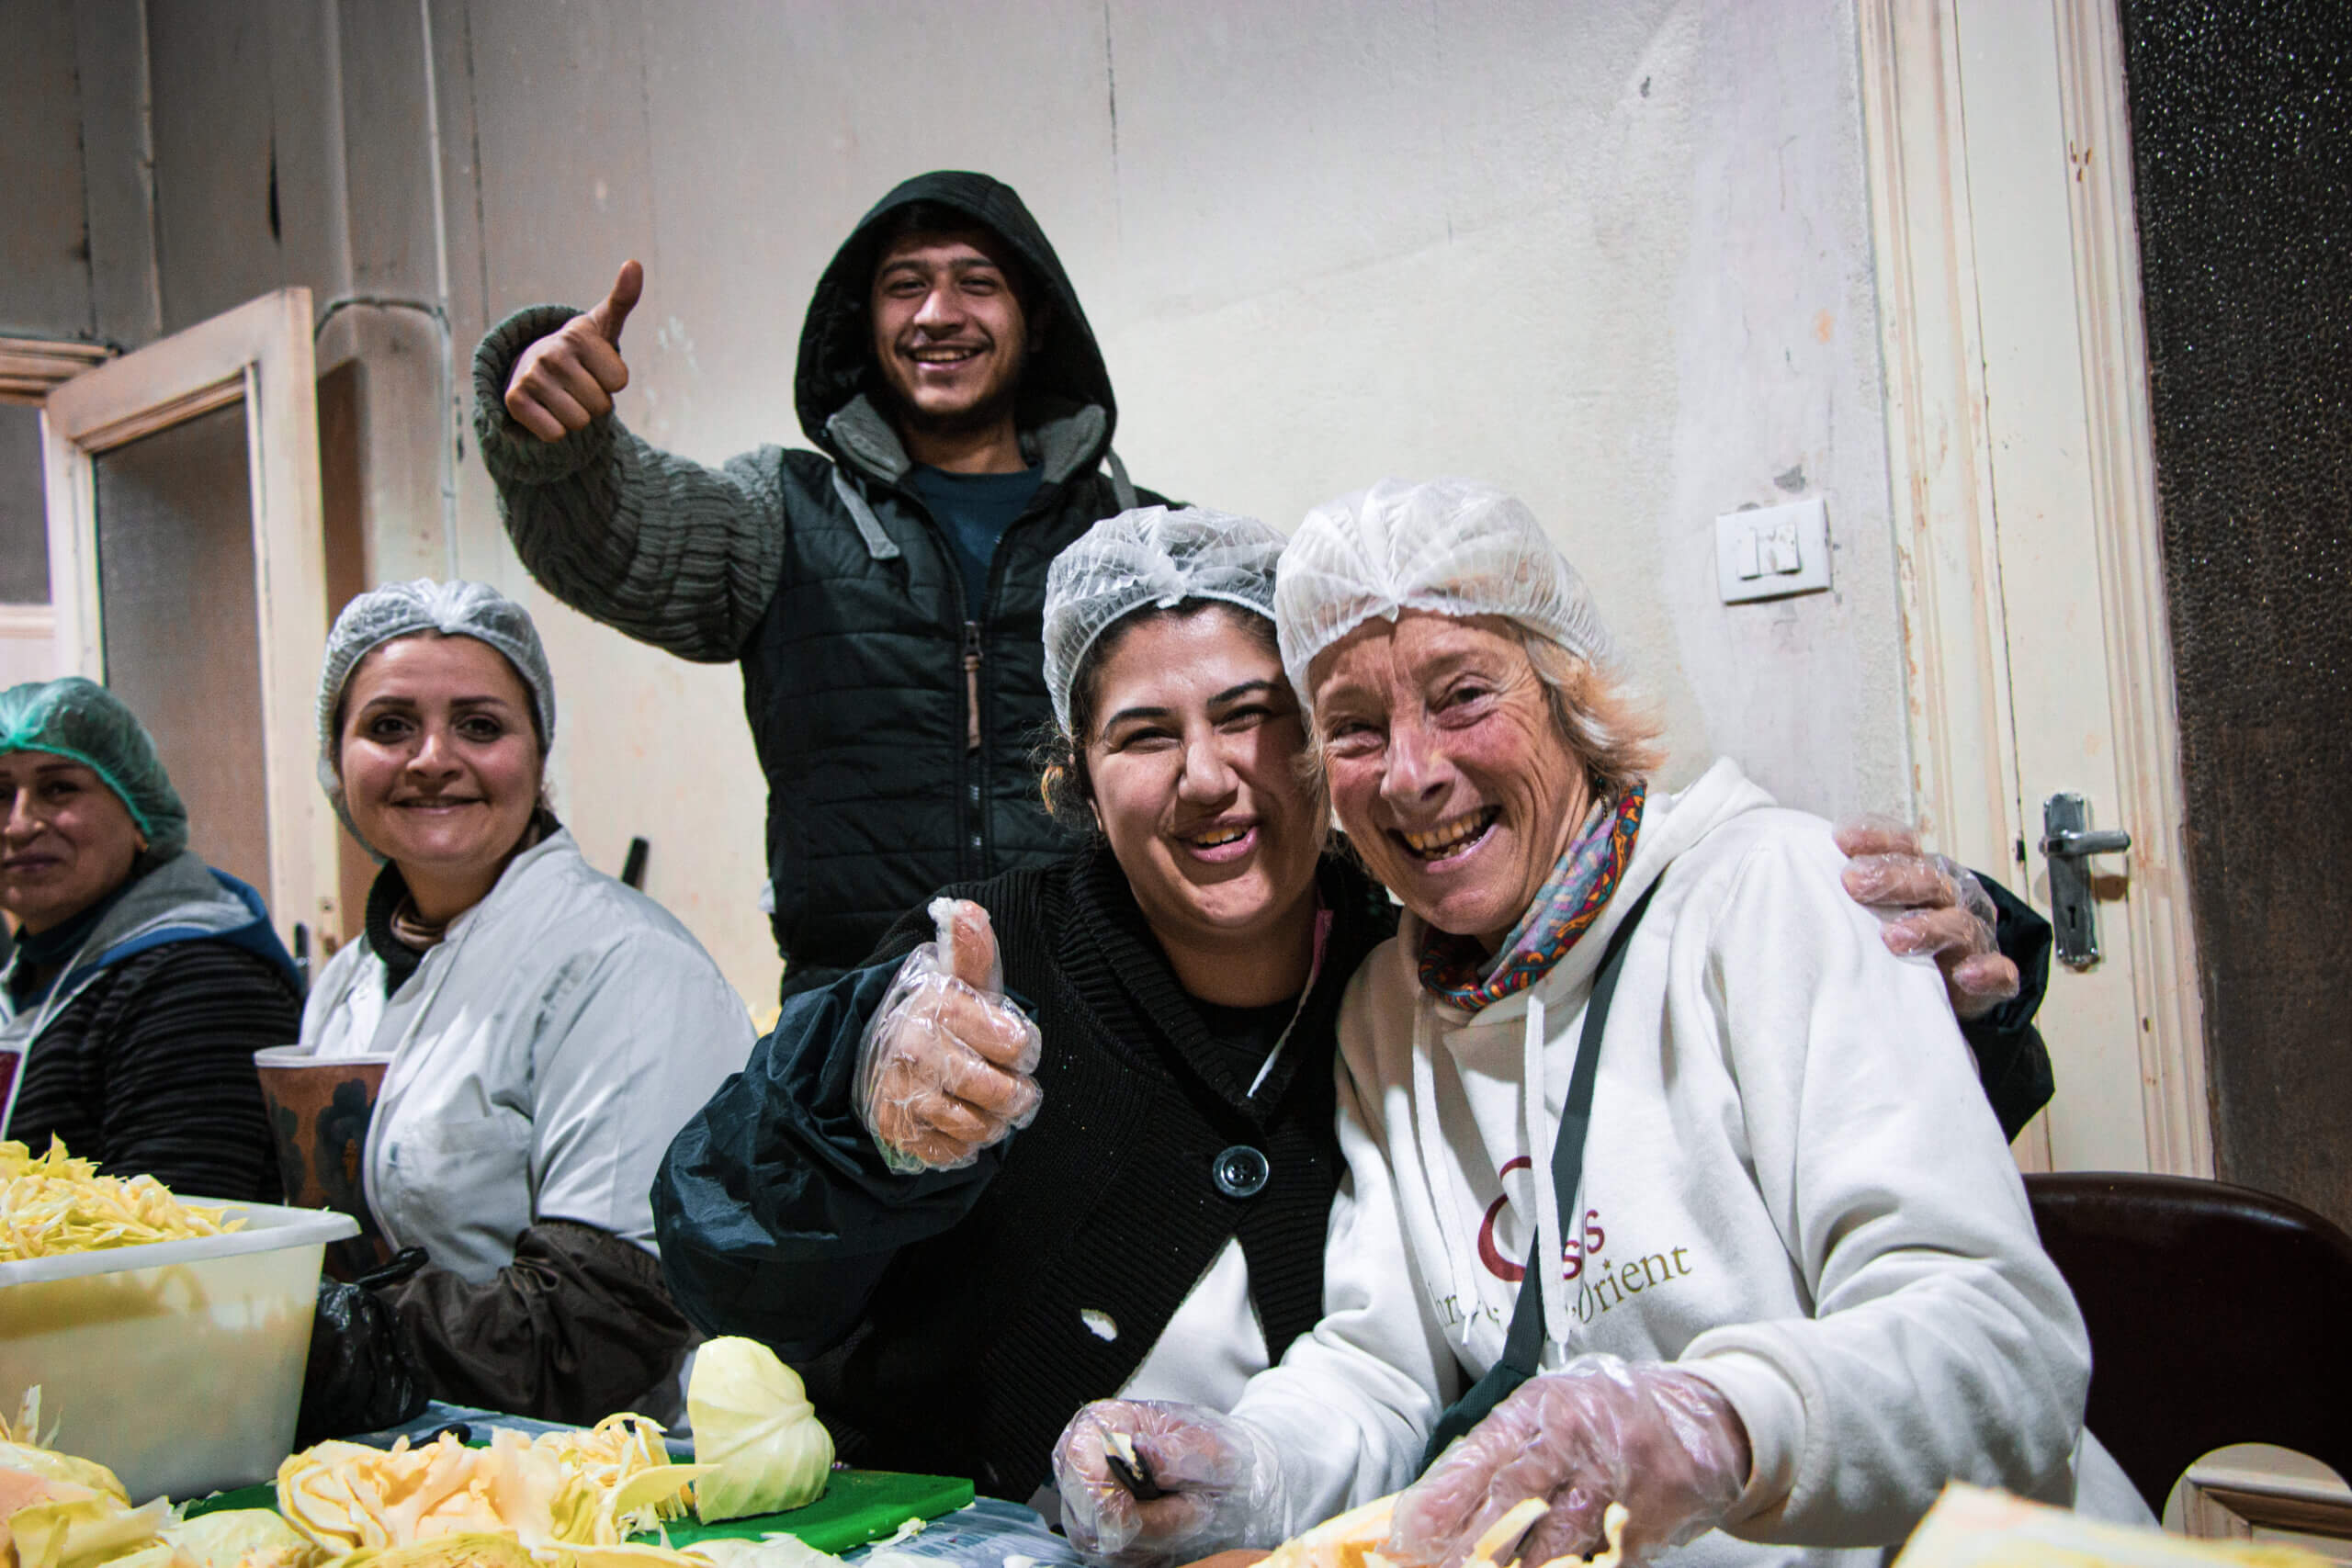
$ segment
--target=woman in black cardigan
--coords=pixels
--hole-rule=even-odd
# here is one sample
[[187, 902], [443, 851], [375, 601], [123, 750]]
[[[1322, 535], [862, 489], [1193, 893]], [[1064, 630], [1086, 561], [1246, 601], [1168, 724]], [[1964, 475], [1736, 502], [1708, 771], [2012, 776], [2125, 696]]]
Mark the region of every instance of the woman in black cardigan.
[[758, 1337], [803, 1368], [842, 1459], [862, 1466], [974, 1476], [982, 1493], [1026, 1501], [1049, 1481], [1053, 1444], [1072, 1411], [1112, 1393], [1223, 1405], [1321, 1315], [1325, 1229], [1341, 1168], [1334, 1131], [1333, 1025], [1348, 977], [1396, 925], [1393, 907], [1350, 858], [1325, 852], [1325, 806], [1298, 769], [1302, 723], [1275, 650], [1270, 602], [1281, 536], [1251, 520], [1151, 507], [1102, 522], [1053, 564], [1046, 609], [1046, 673], [1061, 730], [1046, 792], [1056, 814], [1090, 835], [1068, 862], [952, 888], [954, 937], [933, 940], [949, 907], [910, 912], [858, 971], [788, 1000], [773, 1034], [673, 1142], [654, 1187], [662, 1262], [676, 1301], [705, 1330]]
[[[754, 1336], [802, 1364], [842, 1458], [862, 1465], [974, 1475], [983, 1492], [1025, 1500], [1047, 1480], [1051, 1447], [1069, 1412], [1107, 1391], [1237, 1387], [1318, 1318], [1325, 1223], [1340, 1168], [1333, 1134], [1332, 1027], [1346, 978], [1396, 923], [1386, 898], [1351, 863], [1322, 855], [1322, 807], [1295, 767], [1303, 735], [1273, 642], [1270, 592], [1281, 536], [1253, 521], [1155, 508], [1103, 522], [1054, 565], [1046, 614], [1047, 672], [1069, 747], [1047, 782], [1057, 814], [1091, 829], [1090, 841], [1065, 863], [945, 890], [961, 901], [962, 972], [984, 980], [989, 924], [1001, 945], [1002, 987], [1043, 1040], [1033, 1075], [994, 1067], [953, 1100], [909, 1100], [893, 1089], [943, 1000], [974, 1016], [961, 1032], [1020, 1042], [1029, 1026], [1004, 1000], [946, 975], [933, 943], [912, 966], [928, 978], [895, 987], [903, 961], [933, 934], [921, 910], [899, 922], [863, 969], [788, 1002], [773, 1036], [674, 1143], [655, 1187], [663, 1262], [680, 1303], [709, 1329]], [[1044, 1115], [1009, 1141], [1005, 1124], [1035, 1100], [1021, 1080], [1043, 1092]]]

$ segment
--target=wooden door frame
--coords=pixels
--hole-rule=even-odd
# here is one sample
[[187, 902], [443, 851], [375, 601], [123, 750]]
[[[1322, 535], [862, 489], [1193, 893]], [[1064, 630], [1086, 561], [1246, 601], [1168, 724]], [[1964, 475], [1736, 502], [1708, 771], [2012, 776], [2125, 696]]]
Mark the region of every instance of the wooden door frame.
[[56, 669], [104, 680], [103, 641], [96, 553], [96, 505], [94, 458], [107, 451], [242, 400], [246, 407], [266, 779], [269, 811], [270, 907], [281, 930], [305, 922], [323, 939], [337, 935], [335, 823], [315, 781], [315, 688], [324, 649], [324, 563], [310, 291], [292, 287], [274, 292], [72, 378], [51, 391], [43, 403], [43, 436]]
[[[1907, 655], [1916, 807], [1934, 841], [1967, 863], [2023, 873], [2038, 862], [2040, 825], [2020, 797], [1988, 435], [1957, 0], [1858, 0], [1866, 165], [1871, 194], [1885, 374], [1889, 457]], [[2081, 458], [2095, 510], [2099, 594], [2122, 821], [2132, 832], [2131, 896], [2110, 917], [2130, 921], [2143, 1099], [2150, 1165], [2159, 1172], [2213, 1174], [2211, 1106], [2185, 857], [2185, 810], [2154, 471], [2120, 20], [2110, 0], [2028, 0], [2049, 5], [2057, 59], [2008, 61], [2014, 68], [2055, 71], [2068, 158], [2072, 276], [2049, 281], [2070, 297], [2087, 412]], [[2006, 40], [1971, 39], [1980, 60]], [[2019, 865], [2015, 846], [2022, 840], [2037, 862]]]

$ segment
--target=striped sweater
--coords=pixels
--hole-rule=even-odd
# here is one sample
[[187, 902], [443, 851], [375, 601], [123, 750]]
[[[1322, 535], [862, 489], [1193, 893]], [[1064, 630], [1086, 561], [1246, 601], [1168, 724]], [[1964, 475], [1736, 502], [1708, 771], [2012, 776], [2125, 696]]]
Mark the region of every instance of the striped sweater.
[[31, 1053], [9, 1132], [38, 1156], [56, 1138], [110, 1175], [152, 1174], [177, 1193], [257, 1201], [280, 1201], [280, 1177], [252, 1055], [259, 1047], [291, 1043], [299, 1033], [300, 1000], [276, 964], [220, 941], [188, 941], [152, 949], [109, 966], [49, 1021]]

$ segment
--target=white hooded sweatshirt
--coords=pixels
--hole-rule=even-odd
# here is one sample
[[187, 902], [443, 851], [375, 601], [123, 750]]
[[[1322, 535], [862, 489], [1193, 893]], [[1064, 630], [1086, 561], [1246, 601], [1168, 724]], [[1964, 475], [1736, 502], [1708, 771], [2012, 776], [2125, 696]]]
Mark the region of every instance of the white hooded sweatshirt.
[[488, 896], [458, 919], [389, 999], [384, 965], [363, 941], [345, 945], [322, 972], [305, 1006], [300, 1043], [316, 1055], [390, 1057], [366, 1141], [364, 1191], [390, 1244], [425, 1247], [434, 1263], [480, 1285], [513, 1261], [515, 1238], [540, 1219], [571, 1219], [655, 1250], [650, 1193], [656, 1165], [677, 1131], [748, 1058], [754, 1037], [746, 1007], [689, 931], [657, 903], [586, 864], [569, 831], [559, 831], [514, 858]]
[[[1678, 1364], [1720, 1388], [1747, 1426], [1752, 1477], [1727, 1526], [1675, 1555], [1689, 1563], [1828, 1560], [1817, 1550], [1900, 1543], [1950, 1478], [2067, 1503], [2090, 1363], [2085, 1329], [2067, 1287], [2040, 1247], [2020, 1180], [1930, 964], [1890, 955], [1875, 918], [1847, 897], [1827, 824], [1785, 811], [1724, 760], [1679, 795], [1651, 795], [1630, 865], [1601, 917], [1546, 977], [1473, 1017], [1426, 994], [1416, 977], [1417, 920], [1371, 956], [1352, 985], [1340, 1017], [1340, 1135], [1349, 1169], [1330, 1224], [1325, 1320], [1250, 1387], [1235, 1408], [1285, 1456], [1283, 1535], [1411, 1480], [1435, 1416], [1498, 1359], [1532, 1239], [1565, 1264], [1545, 1292], [1548, 1367], [1589, 1350]], [[1549, 1161], [1593, 975], [1619, 922], [1653, 883], [1658, 889], [1628, 949], [1602, 1043], [1580, 1194], [1571, 1224], [1557, 1215]]]

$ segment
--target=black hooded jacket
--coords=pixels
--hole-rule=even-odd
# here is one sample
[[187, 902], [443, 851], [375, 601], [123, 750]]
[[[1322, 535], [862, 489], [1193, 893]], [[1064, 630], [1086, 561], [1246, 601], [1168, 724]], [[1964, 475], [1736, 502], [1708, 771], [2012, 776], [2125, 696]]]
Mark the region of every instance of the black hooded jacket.
[[[748, 720], [769, 788], [766, 844], [786, 994], [823, 983], [862, 960], [894, 919], [941, 886], [1047, 863], [1071, 847], [1040, 808], [1031, 752], [1052, 716], [1042, 672], [1042, 606], [1051, 558], [1098, 519], [1159, 497], [1134, 492], [1109, 455], [1116, 408], [1107, 371], [1077, 296], [1046, 237], [1012, 189], [981, 174], [943, 172], [905, 181], [859, 222], [818, 281], [802, 332], [794, 400], [813, 451], [765, 446], [712, 469], [658, 450], [606, 415], [560, 443], [541, 443], [506, 417], [503, 394], [521, 351], [575, 314], [569, 307], [531, 307], [494, 327], [475, 355], [476, 428], [517, 553], [548, 592], [592, 616], [690, 660], [741, 662]], [[1050, 310], [1023, 377], [1017, 419], [1024, 455], [1044, 471], [1037, 493], [995, 549], [985, 603], [969, 604], [948, 536], [908, 482], [912, 465], [881, 403], [866, 301], [884, 220], [917, 201], [950, 208], [999, 235], [1023, 262]], [[977, 657], [978, 749], [968, 749], [967, 659]]]

